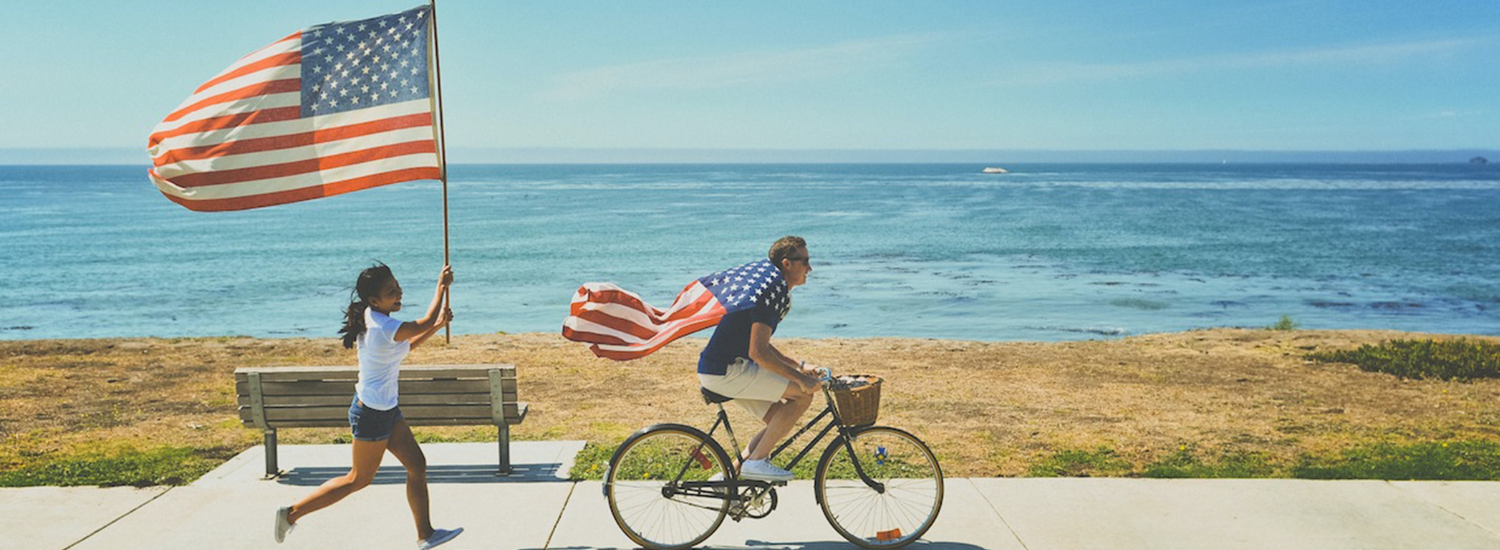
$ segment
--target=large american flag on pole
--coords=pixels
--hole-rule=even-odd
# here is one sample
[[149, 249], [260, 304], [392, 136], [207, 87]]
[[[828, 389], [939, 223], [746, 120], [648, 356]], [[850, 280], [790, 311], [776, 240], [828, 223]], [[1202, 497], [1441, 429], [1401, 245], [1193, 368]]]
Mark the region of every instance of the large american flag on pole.
[[304, 29], [240, 59], [205, 83], [154, 128], [147, 147], [154, 164], [148, 177], [167, 198], [195, 211], [241, 210], [320, 198], [405, 181], [441, 178], [430, 86], [429, 40], [432, 16], [427, 5], [401, 12], [357, 21], [328, 23]]
[[784, 317], [790, 307], [789, 288], [780, 270], [768, 258], [699, 278], [686, 286], [678, 295], [670, 307], [662, 309], [651, 306], [635, 294], [609, 283], [586, 283], [577, 292], [572, 302], [570, 314], [564, 322], [562, 333], [566, 339], [591, 344], [590, 348], [597, 356], [617, 360], [635, 359], [652, 353], [676, 339], [715, 325], [727, 314], [759, 306], [771, 307]]

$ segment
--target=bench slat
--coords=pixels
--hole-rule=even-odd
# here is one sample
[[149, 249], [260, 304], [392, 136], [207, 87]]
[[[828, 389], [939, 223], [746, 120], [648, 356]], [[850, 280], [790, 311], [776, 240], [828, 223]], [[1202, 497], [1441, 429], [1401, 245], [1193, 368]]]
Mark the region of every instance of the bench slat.
[[[263, 380], [261, 392], [264, 396], [289, 395], [347, 395], [353, 397], [355, 380], [332, 381], [267, 382]], [[455, 380], [410, 380], [402, 379], [399, 383], [399, 394], [404, 395], [410, 394], [447, 393], [476, 393], [489, 394], [489, 381], [485, 379]], [[517, 392], [515, 379], [506, 379], [504, 389], [505, 395], [513, 397]], [[235, 392], [239, 395], [249, 395], [249, 382], [237, 382]]]
[[[403, 408], [409, 405], [487, 405], [491, 403], [490, 395], [475, 393], [447, 394], [411, 394], [402, 391], [398, 399]], [[272, 395], [263, 397], [263, 402], [267, 408], [294, 406], [342, 406], [347, 408], [353, 399], [352, 390], [351, 392], [332, 395]], [[249, 396], [238, 396], [237, 405], [241, 407], [249, 407], [252, 403]], [[505, 402], [516, 401], [513, 397]]]
[[[249, 372], [259, 372], [263, 381], [322, 380], [333, 379], [357, 379], [358, 367], [348, 366], [294, 367], [260, 367], [235, 369], [236, 381], [244, 381]], [[477, 365], [465, 366], [443, 365], [413, 365], [401, 367], [400, 372], [402, 379], [411, 378], [488, 378], [488, 370], [497, 369], [501, 370], [503, 376], [514, 377], [514, 365]]]
[[[492, 424], [490, 405], [436, 406], [402, 406], [403, 415], [410, 425], [477, 425]], [[317, 427], [321, 426], [348, 427], [348, 407], [297, 407], [265, 408], [266, 422], [279, 427]], [[505, 403], [504, 408], [506, 424], [519, 424], [524, 418], [529, 403]], [[244, 425], [253, 426], [252, 407], [246, 406], [239, 409], [239, 415]]]

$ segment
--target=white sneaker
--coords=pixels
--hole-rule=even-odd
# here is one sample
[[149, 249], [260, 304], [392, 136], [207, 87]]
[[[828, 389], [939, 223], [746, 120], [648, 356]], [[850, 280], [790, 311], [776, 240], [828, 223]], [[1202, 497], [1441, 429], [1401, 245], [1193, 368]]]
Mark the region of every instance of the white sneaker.
[[288, 519], [291, 507], [282, 507], [277, 510], [275, 517], [274, 536], [277, 543], [282, 543], [287, 535], [295, 528], [295, 524], [289, 522]]
[[790, 481], [795, 478], [794, 474], [786, 470], [780, 468], [772, 464], [767, 460], [752, 460], [744, 462], [741, 467], [740, 474], [740, 478], [766, 481]]
[[418, 542], [418, 550], [429, 550], [435, 547], [450, 541], [464, 531], [462, 527], [451, 530], [437, 529], [426, 539]]

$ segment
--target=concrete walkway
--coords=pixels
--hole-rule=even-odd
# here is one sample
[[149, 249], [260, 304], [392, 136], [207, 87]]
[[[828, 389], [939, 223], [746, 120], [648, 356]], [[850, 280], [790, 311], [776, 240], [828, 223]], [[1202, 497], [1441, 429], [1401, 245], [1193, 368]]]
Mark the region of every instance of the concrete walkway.
[[[925, 540], [909, 548], [936, 550], [1193, 549], [1500, 549], [1500, 483], [1260, 480], [1024, 479], [948, 479], [943, 512]], [[345, 445], [282, 446], [280, 460], [290, 475], [275, 481], [262, 480], [263, 449], [254, 447], [189, 486], [170, 488], [29, 488], [0, 490], [0, 550], [258, 549], [411, 549], [415, 538], [404, 496], [404, 472], [389, 456], [373, 486], [303, 520], [282, 546], [272, 540], [273, 510], [310, 492], [313, 487], [348, 470], [349, 447]], [[517, 473], [509, 478], [493, 476], [494, 444], [424, 444], [429, 463], [433, 517], [439, 527], [463, 526], [467, 531], [443, 550], [559, 548], [573, 550], [633, 547], [612, 521], [598, 482], [569, 482], [566, 475], [582, 442], [513, 442], [512, 451]], [[850, 548], [827, 524], [813, 501], [811, 482], [798, 482], [780, 491], [780, 507], [766, 519], [725, 523], [708, 542], [712, 548], [828, 550]]]

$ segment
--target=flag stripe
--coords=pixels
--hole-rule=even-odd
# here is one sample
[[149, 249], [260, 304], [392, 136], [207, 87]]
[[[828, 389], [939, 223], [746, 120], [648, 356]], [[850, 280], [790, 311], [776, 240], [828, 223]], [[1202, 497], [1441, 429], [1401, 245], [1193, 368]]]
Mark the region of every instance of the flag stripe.
[[301, 52], [290, 52], [268, 57], [226, 73], [207, 82], [194, 91], [195, 95], [203, 92], [221, 83], [249, 75], [264, 70], [268, 69], [301, 64]]
[[309, 200], [413, 180], [438, 179], [441, 175], [436, 167], [420, 167], [386, 171], [373, 175], [320, 185], [229, 198], [189, 199], [164, 191], [167, 198], [193, 211], [236, 211]]
[[597, 354], [601, 351], [611, 351], [615, 359], [632, 359], [647, 355], [680, 338], [717, 324], [723, 315], [723, 308], [714, 302], [702, 316], [674, 323], [652, 337], [648, 339], [625, 338], [611, 328], [600, 326], [585, 320], [571, 319], [564, 325], [563, 336], [569, 340], [593, 343], [591, 347]]
[[679, 338], [717, 324], [726, 311], [713, 294], [695, 280], [681, 291], [671, 307], [665, 310], [650, 306], [634, 294], [609, 284], [589, 283], [580, 288], [570, 308], [572, 314], [564, 321], [563, 336], [570, 340], [596, 344], [590, 347], [597, 356], [620, 360], [634, 359], [649, 354]]
[[[207, 100], [229, 93], [239, 91], [254, 85], [280, 80], [302, 80], [302, 68], [299, 62], [267, 67], [220, 82], [212, 86], [201, 89], [182, 101], [173, 111], [173, 115], [179, 120], [190, 120], [196, 117], [189, 116], [196, 112], [194, 105], [202, 104], [199, 109], [212, 107], [215, 103], [203, 103]], [[217, 113], [217, 109], [209, 109], [209, 113]]]
[[423, 141], [408, 142], [345, 153], [289, 162], [245, 168], [191, 173], [172, 178], [173, 183], [181, 187], [190, 188], [228, 184], [313, 173], [328, 169], [350, 166], [390, 158], [420, 153], [436, 153], [435, 143], [431, 139]]
[[[150, 136], [149, 146], [154, 148], [169, 139], [188, 135], [228, 129], [247, 127], [251, 125], [300, 119], [301, 111], [294, 94], [278, 94], [282, 96], [291, 96], [291, 106], [275, 105], [263, 105], [260, 110], [246, 109], [226, 109], [222, 115], [187, 121], [182, 124], [169, 128], [160, 128]], [[263, 104], [272, 102], [271, 98], [261, 102]]]
[[262, 159], [296, 160], [316, 157], [320, 151], [313, 145], [328, 145], [344, 140], [368, 136], [372, 139], [360, 142], [370, 145], [388, 145], [400, 142], [430, 139], [431, 115], [424, 113], [295, 134], [228, 141], [211, 145], [172, 150], [153, 160], [155, 166], [178, 164], [187, 171], [198, 171], [210, 168], [203, 160], [207, 159], [215, 164], [211, 167], [219, 170], [269, 164]]
[[310, 118], [300, 118], [300, 108], [279, 108], [266, 110], [277, 112], [272, 118], [251, 120], [243, 118], [244, 114], [232, 115], [225, 120], [217, 120], [209, 127], [196, 128], [198, 132], [188, 132], [167, 137], [155, 144], [154, 156], [161, 155], [156, 151], [166, 151], [220, 143], [234, 140], [282, 136], [417, 114], [431, 115], [431, 103], [425, 100], [403, 102]]
[[275, 93], [286, 92], [300, 92], [301, 84], [300, 79], [283, 79], [249, 85], [235, 90], [207, 97], [187, 107], [172, 113], [164, 120], [169, 122], [177, 120], [188, 114], [199, 110], [207, 106]]
[[644, 315], [639, 310], [619, 304], [593, 303], [574, 314], [574, 317], [601, 327], [609, 328], [621, 334], [633, 337], [635, 342], [647, 341], [678, 323], [682, 323], [705, 314], [714, 302], [712, 294], [705, 294], [702, 298], [681, 309], [682, 314], [666, 322], [641, 322]]
[[402, 170], [425, 167], [437, 167], [436, 155], [432, 153], [423, 153], [376, 162], [331, 169], [320, 172], [246, 182], [194, 188], [183, 188], [158, 173], [152, 174], [161, 180], [157, 186], [164, 191], [186, 199], [226, 199], [258, 194], [274, 193], [376, 175], [385, 170]]
[[702, 277], [690, 283], [678, 294], [672, 306], [665, 311], [652, 307], [635, 294], [608, 283], [586, 283], [577, 290], [570, 306], [570, 314], [563, 322], [562, 334], [566, 339], [587, 343], [596, 356], [618, 360], [635, 359], [652, 353], [674, 340], [719, 323], [727, 314], [768, 306], [783, 318], [790, 305], [789, 289], [780, 271], [767, 258]]
[[297, 31], [264, 47], [250, 53], [240, 58], [219, 73], [215, 77], [235, 71], [239, 68], [270, 56], [293, 51], [300, 51], [302, 40], [302, 31]]
[[694, 323], [684, 325], [674, 334], [669, 338], [643, 346], [625, 346], [606, 344], [595, 344], [590, 347], [597, 356], [617, 360], [627, 360], [636, 359], [652, 353], [681, 337], [716, 325], [721, 317], [717, 316], [710, 319], [704, 319]]

